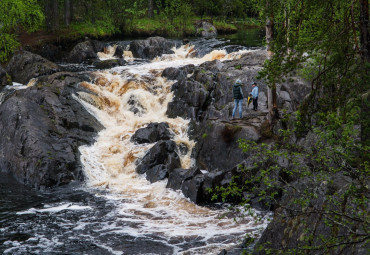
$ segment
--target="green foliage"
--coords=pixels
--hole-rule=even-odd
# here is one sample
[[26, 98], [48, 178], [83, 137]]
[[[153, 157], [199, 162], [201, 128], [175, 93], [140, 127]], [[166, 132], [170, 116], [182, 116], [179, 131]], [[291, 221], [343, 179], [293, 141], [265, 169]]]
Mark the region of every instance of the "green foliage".
[[273, 56], [264, 64], [264, 69], [260, 74], [260, 78], [264, 78], [272, 85], [284, 81], [288, 76], [293, 75], [297, 72], [312, 83], [313, 93], [308, 108], [314, 111], [332, 111], [338, 107], [344, 105], [348, 96], [360, 94], [369, 89], [367, 81], [369, 77], [368, 73], [370, 69], [361, 59], [366, 58], [359, 43], [360, 35], [360, 1], [335, 0], [337, 1], [306, 0], [297, 2], [293, 0], [286, 1], [276, 0], [259, 0], [257, 2], [260, 8], [261, 16], [268, 17], [274, 26], [274, 35], [270, 46]]
[[[239, 166], [239, 175], [233, 177], [232, 181], [227, 187], [216, 187], [213, 199], [220, 198], [224, 201], [235, 201], [237, 197], [247, 209], [252, 197], [256, 197], [267, 206], [282, 207], [292, 213], [284, 216], [284, 222], [291, 222], [290, 224], [303, 224], [307, 233], [300, 236], [300, 246], [282, 250], [270, 249], [270, 254], [294, 254], [298, 250], [321, 250], [327, 255], [339, 248], [367, 242], [370, 236], [368, 231], [370, 227], [368, 187], [370, 173], [369, 164], [370, 160], [369, 155], [370, 147], [360, 143], [359, 128], [357, 124], [361, 119], [360, 108], [349, 102], [344, 109], [324, 114], [320, 113], [316, 114], [317, 124], [312, 127], [311, 146], [299, 146], [292, 138], [296, 130], [281, 130], [278, 142], [271, 144], [258, 143], [242, 139], [239, 142], [240, 148], [249, 155], [249, 160], [252, 164]], [[296, 223], [297, 219], [317, 213], [320, 219], [332, 232], [332, 236], [315, 236], [313, 227], [300, 220]], [[288, 204], [281, 204], [281, 196], [289, 196], [292, 192], [296, 194]], [[341, 176], [347, 181], [341, 186], [334, 181]], [[267, 251], [267, 243], [260, 249]], [[297, 185], [297, 180], [306, 180], [300, 181], [301, 185]], [[324, 194], [323, 187], [327, 187]], [[317, 201], [325, 201], [323, 204]], [[338, 235], [339, 230], [342, 234]]]
[[98, 20], [94, 24], [88, 21], [87, 21], [83, 23], [72, 23], [70, 26], [71, 34], [76, 33], [80, 35], [81, 36], [87, 36], [98, 37], [107, 35], [111, 35], [118, 31], [117, 29], [110, 21], [106, 20]]
[[44, 17], [41, 11], [41, 9], [36, 0], [2, 0], [0, 3], [0, 62], [6, 61], [9, 56], [19, 47], [19, 44], [15, 33], [17, 29], [23, 29], [29, 32], [35, 31], [42, 23]]

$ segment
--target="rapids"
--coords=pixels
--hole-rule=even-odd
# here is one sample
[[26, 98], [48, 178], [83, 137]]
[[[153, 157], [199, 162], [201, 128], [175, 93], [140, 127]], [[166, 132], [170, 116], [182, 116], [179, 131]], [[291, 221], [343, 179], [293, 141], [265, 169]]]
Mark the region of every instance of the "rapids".
[[[192, 240], [203, 240], [201, 245], [195, 245], [188, 249], [184, 249], [176, 246], [176, 253], [205, 254], [214, 254], [221, 249], [232, 246], [240, 242], [246, 232], [255, 231], [259, 229], [252, 219], [246, 218], [239, 222], [235, 222], [232, 216], [220, 218], [226, 211], [197, 206], [183, 197], [180, 193], [165, 188], [166, 181], [150, 184], [146, 179], [135, 172], [136, 160], [143, 157], [153, 144], [136, 145], [129, 140], [137, 129], [141, 128], [152, 122], [167, 122], [177, 144], [188, 147], [186, 155], [179, 153], [181, 160], [182, 168], [189, 168], [194, 165], [194, 161], [191, 157], [191, 153], [194, 143], [187, 135], [189, 121], [181, 118], [171, 119], [166, 116], [167, 105], [171, 101], [173, 96], [171, 89], [173, 82], [161, 77], [161, 72], [168, 67], [178, 67], [190, 64], [199, 65], [207, 61], [218, 59], [222, 61], [236, 59], [248, 51], [241, 51], [229, 54], [224, 50], [215, 50], [199, 58], [195, 57], [195, 46], [185, 45], [174, 49], [174, 54], [166, 54], [147, 63], [118, 67], [108, 70], [95, 72], [96, 80], [92, 83], [84, 82], [80, 84], [89, 90], [94, 94], [80, 92], [75, 98], [104, 125], [105, 129], [99, 133], [96, 142], [91, 146], [80, 147], [81, 159], [87, 180], [87, 185], [91, 187], [101, 187], [109, 190], [111, 196], [117, 199], [124, 199], [124, 203], [120, 204], [117, 213], [126, 217], [141, 227], [134, 229], [135, 235], [157, 235], [169, 241], [179, 239]], [[113, 58], [115, 48], [111, 47], [98, 55], [103, 59]], [[132, 235], [133, 229], [120, 230]], [[125, 53], [126, 57], [130, 55]]]
[[[86, 184], [75, 183], [50, 190], [42, 191], [31, 190], [20, 185], [10, 177], [0, 172], [0, 253], [9, 255], [36, 254], [84, 254], [92, 255], [155, 254], [218, 254], [222, 249], [233, 250], [227, 254], [240, 254], [241, 250], [237, 250], [247, 234], [257, 238], [268, 223], [268, 216], [255, 212], [260, 218], [250, 217], [238, 218], [238, 214], [228, 211], [227, 205], [216, 205], [211, 208], [199, 206], [186, 199], [181, 192], [165, 189], [167, 180], [150, 184], [143, 175], [137, 174], [135, 170], [137, 160], [143, 157], [153, 144], [133, 144], [130, 139], [137, 129], [147, 126], [150, 122], [167, 122], [177, 144], [189, 149], [178, 151], [183, 168], [189, 168], [195, 165], [191, 152], [196, 143], [187, 136], [189, 120], [178, 118], [173, 119], [166, 116], [167, 105], [174, 98], [170, 88], [175, 83], [160, 76], [166, 67], [179, 67], [190, 64], [197, 65], [216, 59], [221, 61], [237, 59], [247, 52], [245, 48], [241, 51], [228, 53], [226, 49], [215, 47], [211, 50], [210, 44], [221, 45], [220, 41], [213, 39], [205, 41], [200, 40], [191, 45], [184, 45], [173, 49], [175, 54], [167, 54], [149, 61], [134, 59], [130, 51], [125, 47], [124, 55], [127, 65], [105, 70], [92, 71], [95, 78], [91, 83], [83, 82], [79, 84], [88, 90], [72, 95], [106, 128], [97, 135], [94, 145], [80, 147], [81, 160], [86, 178]], [[0, 105], [8, 94], [35, 84], [36, 80], [32, 80], [28, 85], [14, 84], [0, 93]], [[97, 55], [103, 60], [114, 58], [115, 46], [111, 46]], [[79, 71], [91, 70], [91, 66], [83, 65], [61, 64], [66, 70]]]

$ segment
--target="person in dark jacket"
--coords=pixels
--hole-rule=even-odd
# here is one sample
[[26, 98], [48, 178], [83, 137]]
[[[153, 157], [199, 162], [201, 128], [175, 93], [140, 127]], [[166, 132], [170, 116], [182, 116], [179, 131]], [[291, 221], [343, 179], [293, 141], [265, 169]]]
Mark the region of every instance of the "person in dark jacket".
[[232, 119], [234, 119], [236, 110], [239, 104], [239, 117], [242, 118], [242, 105], [244, 96], [243, 93], [241, 86], [242, 84], [240, 79], [237, 79], [234, 85], [233, 86], [233, 92], [234, 104], [235, 102], [234, 108], [232, 114]]

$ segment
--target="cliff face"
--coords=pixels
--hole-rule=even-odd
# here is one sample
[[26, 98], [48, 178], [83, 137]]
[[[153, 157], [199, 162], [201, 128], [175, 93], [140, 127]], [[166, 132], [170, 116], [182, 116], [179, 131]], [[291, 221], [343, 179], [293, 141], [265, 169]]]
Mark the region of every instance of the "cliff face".
[[[1, 132], [0, 143], [0, 168], [4, 171], [9, 171], [21, 182], [36, 187], [44, 186], [48, 187], [65, 184], [73, 180], [84, 179], [80, 171], [78, 146], [92, 142], [96, 133], [103, 128], [72, 96], [76, 91], [82, 90], [76, 85], [83, 80], [89, 79], [88, 75], [59, 72], [54, 74], [39, 77], [35, 85], [27, 89], [6, 92], [6, 99], [0, 106], [0, 128]], [[17, 59], [22, 63], [37, 66], [48, 61], [39, 57], [31, 58], [35, 61], [27, 63], [30, 53], [20, 54], [10, 62], [16, 65]], [[23, 72], [19, 71], [13, 77], [22, 77], [25, 71], [29, 76], [29, 68], [25, 68]]]

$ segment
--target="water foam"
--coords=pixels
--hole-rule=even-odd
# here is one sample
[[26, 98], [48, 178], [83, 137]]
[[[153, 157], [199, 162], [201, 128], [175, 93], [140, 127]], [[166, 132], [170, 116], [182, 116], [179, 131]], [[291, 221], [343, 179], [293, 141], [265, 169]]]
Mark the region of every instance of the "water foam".
[[[229, 54], [222, 50], [213, 51], [201, 58], [193, 58], [195, 49], [188, 44], [177, 49], [173, 48], [174, 54], [164, 55], [155, 59], [149, 63], [117, 67], [110, 70], [95, 73], [96, 78], [93, 83], [80, 83], [94, 94], [79, 93], [74, 97], [92, 114], [102, 123], [105, 129], [99, 133], [95, 143], [91, 146], [80, 146], [81, 159], [87, 180], [87, 184], [91, 187], [101, 187], [109, 189], [112, 196], [116, 198], [117, 208], [112, 214], [124, 216], [126, 221], [132, 221], [134, 227], [117, 228], [106, 227], [112, 231], [138, 237], [152, 235], [161, 236], [169, 243], [176, 243], [176, 247], [192, 240], [199, 240], [200, 246], [187, 249], [193, 254], [212, 254], [223, 248], [235, 245], [248, 232], [258, 232], [266, 223], [261, 221], [257, 226], [251, 217], [238, 222], [233, 221], [234, 214], [221, 219], [220, 216], [224, 214], [226, 210], [213, 210], [195, 205], [183, 196], [180, 192], [166, 189], [166, 180], [150, 184], [143, 175], [139, 175], [135, 172], [136, 160], [142, 158], [154, 144], [136, 145], [129, 140], [137, 129], [141, 128], [152, 122], [167, 122], [177, 144], [182, 144], [188, 147], [187, 154], [181, 155], [181, 163], [183, 168], [189, 168], [194, 165], [194, 161], [191, 157], [191, 151], [195, 144], [187, 135], [189, 121], [179, 117], [174, 119], [166, 117], [167, 106], [173, 97], [171, 89], [173, 82], [159, 76], [166, 67], [178, 67], [190, 64], [198, 65], [214, 59], [225, 60], [238, 58], [247, 51]], [[185, 249], [175, 248], [177, 252]]]

